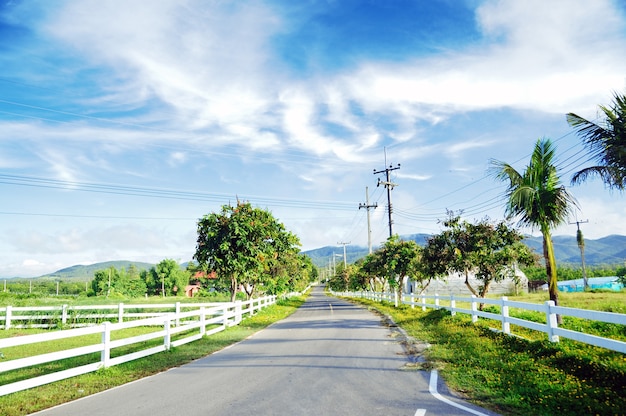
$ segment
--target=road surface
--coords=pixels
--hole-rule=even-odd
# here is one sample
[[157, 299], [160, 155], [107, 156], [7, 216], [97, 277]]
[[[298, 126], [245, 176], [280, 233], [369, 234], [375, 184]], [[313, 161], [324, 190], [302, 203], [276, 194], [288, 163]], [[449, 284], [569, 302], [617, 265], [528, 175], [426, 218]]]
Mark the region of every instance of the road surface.
[[407, 415], [414, 416], [447, 415], [494, 415], [489, 412], [442, 393], [446, 389], [440, 382], [435, 384], [430, 372], [406, 369], [410, 360], [392, 329], [382, 324], [381, 317], [366, 309], [342, 300], [326, 296], [321, 287], [317, 287], [301, 308], [288, 318], [274, 324], [240, 343], [186, 365], [119, 387], [37, 413], [41, 416], [93, 416], [130, 415], [134, 416], [257, 415]]

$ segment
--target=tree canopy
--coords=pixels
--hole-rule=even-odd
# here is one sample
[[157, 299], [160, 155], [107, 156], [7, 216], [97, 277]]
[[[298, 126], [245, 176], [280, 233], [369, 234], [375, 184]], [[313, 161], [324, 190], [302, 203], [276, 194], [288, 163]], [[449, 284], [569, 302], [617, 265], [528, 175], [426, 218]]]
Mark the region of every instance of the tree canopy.
[[604, 117], [598, 122], [590, 121], [573, 113], [568, 113], [566, 117], [569, 124], [574, 128], [589, 152], [590, 160], [597, 164], [585, 168], [575, 173], [571, 180], [573, 184], [581, 183], [591, 176], [599, 176], [608, 187], [623, 191], [626, 186], [626, 96], [615, 93], [612, 104], [608, 106], [599, 105], [600, 110], [604, 113]]
[[496, 179], [509, 183], [505, 192], [506, 202], [506, 214], [509, 219], [517, 218], [520, 225], [539, 227], [543, 237], [543, 248], [549, 287], [550, 299], [558, 304], [558, 297], [556, 265], [551, 235], [551, 230], [566, 221], [572, 210], [577, 204], [574, 198], [561, 183], [556, 163], [556, 150], [551, 141], [544, 138], [536, 142], [529, 164], [521, 173], [516, 170], [508, 163], [492, 160], [491, 162], [494, 175]]
[[213, 213], [206, 215], [198, 221], [197, 231], [198, 235], [196, 250], [194, 257], [205, 271], [215, 271], [220, 279], [228, 279], [231, 296], [231, 300], [235, 300], [236, 294], [242, 287], [250, 298], [256, 290], [268, 291], [283, 290], [287, 288], [284, 280], [288, 279], [288, 265], [303, 264], [298, 255], [300, 243], [298, 237], [286, 230], [283, 224], [277, 221], [269, 211], [254, 207], [249, 203], [238, 202], [235, 206], [225, 204], [219, 213]]

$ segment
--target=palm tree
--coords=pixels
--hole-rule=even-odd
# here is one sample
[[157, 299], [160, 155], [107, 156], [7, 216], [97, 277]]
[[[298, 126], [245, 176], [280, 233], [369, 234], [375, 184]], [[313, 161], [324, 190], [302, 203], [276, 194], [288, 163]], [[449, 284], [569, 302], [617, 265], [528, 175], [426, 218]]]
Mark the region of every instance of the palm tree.
[[543, 138], [536, 142], [529, 164], [521, 174], [509, 164], [495, 160], [491, 160], [492, 172], [497, 179], [509, 183], [505, 195], [507, 199], [506, 208], [506, 214], [508, 218], [519, 218], [519, 224], [523, 226], [539, 227], [543, 237], [543, 254], [545, 260], [550, 299], [558, 305], [557, 274], [553, 245], [550, 231], [566, 221], [573, 208], [577, 206], [577, 202], [560, 182], [555, 163], [555, 148], [550, 140]]
[[595, 161], [598, 165], [585, 168], [575, 173], [572, 178], [572, 184], [577, 184], [583, 182], [590, 176], [598, 175], [609, 188], [622, 190], [626, 189], [626, 96], [615, 93], [613, 102], [611, 107], [599, 106], [606, 118], [599, 124], [585, 119], [573, 113], [567, 113], [567, 121], [576, 131], [583, 141], [590, 154], [590, 160]]

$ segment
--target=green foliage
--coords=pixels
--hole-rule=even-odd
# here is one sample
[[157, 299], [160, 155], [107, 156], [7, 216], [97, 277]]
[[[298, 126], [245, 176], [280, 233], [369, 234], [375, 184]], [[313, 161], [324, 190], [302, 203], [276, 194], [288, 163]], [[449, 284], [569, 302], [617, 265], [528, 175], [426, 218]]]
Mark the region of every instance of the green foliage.
[[189, 282], [190, 274], [187, 270], [182, 270], [176, 261], [172, 259], [164, 259], [148, 271], [143, 271], [141, 275], [145, 283], [148, 295], [173, 296], [180, 296], [184, 295], [184, 289]]
[[343, 278], [331, 281], [331, 289], [336, 290], [359, 290], [369, 287], [374, 289], [378, 282], [384, 287], [389, 286], [401, 292], [403, 288], [403, 284], [407, 278], [426, 284], [431, 279], [422, 274], [420, 267], [421, 249], [414, 240], [402, 240], [399, 236], [395, 235], [388, 239], [382, 247], [364, 258], [355, 269], [342, 270]]
[[[425, 312], [405, 306], [398, 308], [370, 301], [360, 301], [388, 315], [413, 338], [429, 343], [431, 347], [426, 353], [426, 368], [438, 368], [449, 387], [467, 397], [473, 402], [500, 414], [515, 415], [561, 415], [600, 414], [612, 415], [623, 414], [626, 402], [623, 392], [626, 387], [626, 363], [622, 354], [566, 340], [556, 344], [545, 341], [545, 333], [539, 340], [530, 340], [509, 336], [492, 331], [483, 320], [473, 325], [469, 317], [462, 315], [451, 316], [446, 310], [430, 310]], [[613, 303], [620, 303], [622, 295], [617, 294]], [[570, 306], [566, 295], [562, 302]]]
[[507, 218], [517, 218], [520, 225], [538, 227], [543, 235], [543, 250], [549, 286], [550, 299], [558, 304], [558, 298], [556, 266], [551, 230], [564, 223], [577, 203], [574, 198], [561, 183], [556, 164], [556, 148], [550, 140], [543, 138], [536, 142], [530, 161], [524, 171], [520, 173], [507, 163], [491, 160], [494, 175], [497, 179], [509, 183], [505, 193]]
[[578, 133], [589, 152], [589, 159], [597, 163], [595, 166], [587, 167], [575, 173], [571, 180], [573, 184], [584, 182], [589, 176], [599, 176], [609, 188], [624, 190], [626, 186], [626, 96], [615, 93], [611, 106], [598, 106], [604, 114], [604, 119], [599, 122], [587, 120], [573, 113], [567, 114], [567, 121]]
[[255, 291], [269, 291], [273, 292], [286, 291], [292, 285], [288, 282], [294, 276], [289, 276], [290, 272], [301, 271], [309, 266], [302, 267], [302, 259], [297, 256], [300, 243], [297, 237], [286, 230], [283, 224], [277, 221], [269, 211], [252, 207], [250, 203], [238, 202], [236, 206], [224, 205], [220, 213], [212, 213], [199, 220], [197, 229], [198, 235], [195, 257], [203, 270], [216, 272], [219, 279], [225, 279], [229, 284], [229, 288], [233, 301], [240, 288], [244, 289], [250, 298]]
[[[259, 311], [252, 317], [247, 318], [240, 324], [208, 337], [174, 348], [168, 353], [156, 354], [98, 371], [0, 397], [0, 408], [3, 416], [19, 416], [32, 413], [67, 402], [164, 371], [173, 367], [177, 367], [212, 353], [244, 339], [273, 323], [290, 315], [304, 302], [304, 297], [292, 297]], [[85, 361], [84, 355], [55, 363], [56, 371], [75, 367]], [[75, 339], [55, 340], [55, 349], [60, 350], [85, 345], [85, 341], [74, 346]], [[44, 332], [40, 330], [10, 330], [0, 333], [4, 336], [16, 336]], [[23, 358], [44, 352], [33, 352], [29, 346], [19, 348]], [[135, 331], [139, 334], [145, 332], [147, 328], [134, 328], [126, 331]], [[5, 384], [7, 375], [3, 373], [0, 377], [0, 384]], [[40, 366], [34, 366], [33, 372], [41, 371]], [[93, 359], [98, 360], [100, 354], [94, 354]], [[158, 344], [163, 340], [157, 340]]]
[[136, 267], [132, 264], [126, 269], [117, 269], [112, 266], [105, 270], [97, 270], [94, 274], [94, 278], [91, 282], [91, 289], [94, 295], [98, 296], [115, 297], [135, 297], [144, 296], [146, 292], [146, 285], [144, 280]]
[[[449, 213], [449, 218], [442, 223], [446, 228], [438, 235], [429, 240], [424, 250], [424, 270], [439, 276], [452, 272], [464, 274], [466, 278], [465, 283], [469, 290], [476, 296], [485, 297], [492, 282], [497, 282], [507, 278], [515, 278], [515, 266], [519, 264], [526, 265], [536, 263], [536, 257], [528, 247], [521, 242], [523, 236], [516, 230], [503, 221], [493, 223], [486, 219], [472, 223], [461, 220], [460, 216]], [[469, 282], [469, 274], [472, 270], [481, 283], [480, 287], [476, 288], [472, 287]]]
[[[622, 282], [626, 284], [626, 279], [623, 278], [626, 276], [626, 269], [624, 266], [608, 265], [599, 265], [586, 268], [586, 274], [588, 278], [595, 277], [600, 277], [617, 276], [625, 280]], [[573, 280], [582, 278], [582, 268], [563, 265], [565, 266], [557, 266], [557, 276], [559, 281]], [[538, 266], [530, 266], [521, 268], [530, 281], [546, 281], [545, 268]]]

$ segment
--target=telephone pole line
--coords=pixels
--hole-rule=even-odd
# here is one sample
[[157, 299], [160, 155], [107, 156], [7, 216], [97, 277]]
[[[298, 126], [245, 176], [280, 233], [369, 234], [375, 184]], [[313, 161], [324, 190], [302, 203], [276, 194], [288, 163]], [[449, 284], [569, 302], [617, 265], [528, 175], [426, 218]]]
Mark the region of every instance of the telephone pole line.
[[369, 254], [373, 253], [372, 252], [371, 230], [370, 221], [370, 208], [374, 208], [374, 210], [377, 206], [377, 202], [372, 205], [369, 204], [369, 198], [368, 187], [366, 187], [366, 203], [364, 204], [360, 203], [359, 205], [359, 209], [364, 208], [367, 210], [367, 218], [368, 246]]
[[395, 167], [389, 166], [389, 167], [379, 171], [374, 170], [374, 174], [386, 173], [386, 181], [381, 181], [379, 177], [378, 180], [377, 186], [383, 185], [387, 189], [388, 209], [389, 231], [389, 237], [393, 237], [392, 223], [392, 210], [391, 195], [391, 191], [397, 184], [392, 183], [390, 180], [390, 172], [394, 170], [400, 169], [400, 163]]
[[586, 274], [585, 264], [584, 251], [584, 238], [581, 230], [580, 229], [580, 224], [590, 222], [587, 220], [583, 221], [577, 221], [569, 224], [577, 224], [577, 243], [581, 252], [582, 272], [583, 281], [584, 285], [584, 289], [588, 289], [588, 280]]
[[344, 269], [348, 268], [347, 267], [346, 252], [346, 245], [350, 244], [350, 242], [338, 242], [337, 244], [339, 245], [343, 245], [343, 251]]

